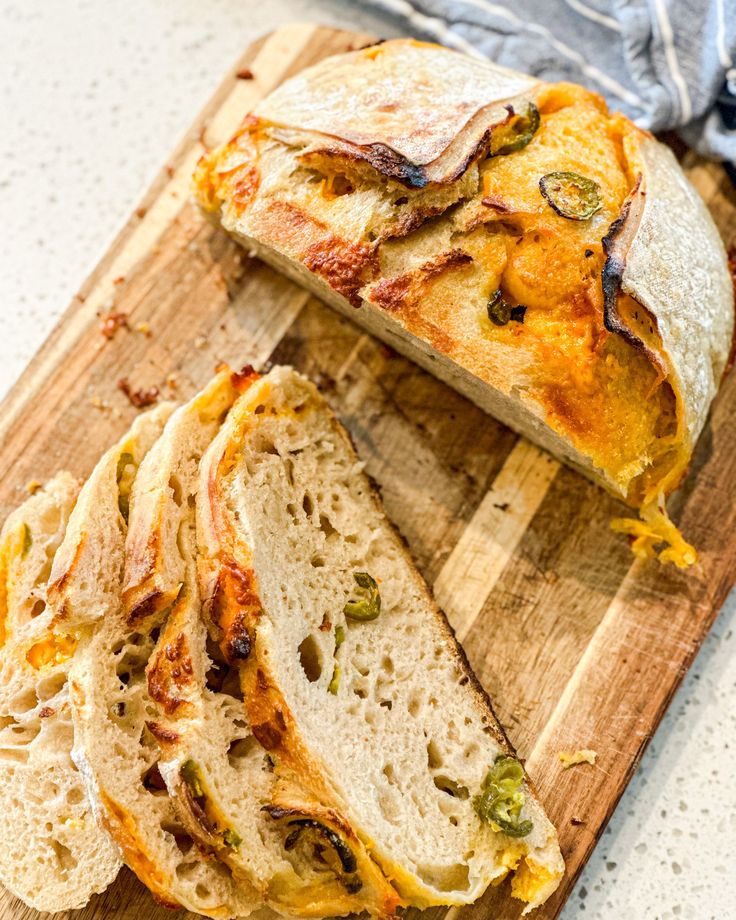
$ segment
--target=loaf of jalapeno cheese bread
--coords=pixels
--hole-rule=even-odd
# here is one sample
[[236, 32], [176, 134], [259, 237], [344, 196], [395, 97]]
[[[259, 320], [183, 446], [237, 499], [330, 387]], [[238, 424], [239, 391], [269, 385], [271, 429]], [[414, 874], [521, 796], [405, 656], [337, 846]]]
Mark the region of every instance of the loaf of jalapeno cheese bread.
[[610, 114], [601, 98], [577, 85], [546, 83], [439, 46], [408, 40], [396, 40], [327, 59], [295, 76], [262, 100], [229, 142], [202, 158], [194, 179], [199, 201], [244, 245], [493, 414], [641, 511], [641, 520], [618, 525], [635, 537], [634, 549], [685, 566], [696, 556], [664, 514], [664, 499], [682, 480], [725, 368], [733, 334], [733, 290], [722, 242], [703, 202], [685, 178], [671, 151], [619, 114]]

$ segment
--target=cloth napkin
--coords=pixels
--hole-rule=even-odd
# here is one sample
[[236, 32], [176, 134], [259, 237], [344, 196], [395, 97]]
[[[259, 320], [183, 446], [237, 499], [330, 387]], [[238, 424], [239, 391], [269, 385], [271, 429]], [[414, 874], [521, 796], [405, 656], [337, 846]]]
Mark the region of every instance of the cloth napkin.
[[642, 127], [656, 132], [675, 128], [687, 144], [707, 156], [727, 161], [733, 179], [736, 160], [736, 0], [519, 0], [495, 2], [488, 0], [361, 0], [392, 15], [409, 32], [551, 81], [567, 80], [580, 83], [604, 95], [611, 107], [622, 111]]

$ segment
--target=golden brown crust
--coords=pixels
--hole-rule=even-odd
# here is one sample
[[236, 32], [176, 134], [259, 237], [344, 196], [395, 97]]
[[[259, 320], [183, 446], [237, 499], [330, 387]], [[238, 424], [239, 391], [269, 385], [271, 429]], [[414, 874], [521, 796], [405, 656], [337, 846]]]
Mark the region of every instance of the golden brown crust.
[[205, 614], [211, 624], [217, 631], [220, 648], [225, 659], [231, 666], [247, 660], [253, 647], [253, 624], [260, 614], [261, 609], [254, 572], [249, 568], [243, 568], [231, 559], [220, 566], [212, 593], [205, 603]]
[[155, 721], [150, 720], [146, 722], [146, 726], [157, 741], [165, 750], [168, 747], [176, 745], [180, 737], [176, 731]]
[[[65, 593], [66, 588], [75, 576], [86, 545], [87, 534], [83, 532], [79, 537], [70, 558], [62, 558], [61, 552], [57, 552], [54, 562], [51, 578], [47, 589], [48, 603], [55, 611], [55, 615], [51, 625], [53, 627], [67, 619], [69, 613]], [[66, 543], [60, 548], [65, 550]], [[62, 570], [57, 572], [57, 565]]]
[[332, 288], [356, 307], [360, 306], [361, 301], [358, 291], [376, 275], [377, 267], [375, 248], [361, 242], [355, 243], [342, 239], [329, 231], [323, 223], [315, 219], [292, 203], [280, 201], [270, 201], [259, 207], [260, 218], [266, 231], [283, 246], [296, 254], [309, 270], [323, 278]]
[[183, 632], [178, 632], [172, 638], [158, 645], [147, 667], [148, 690], [151, 698], [160, 704], [167, 715], [174, 715], [181, 707], [187, 703], [186, 694], [194, 685], [193, 665], [187, 639]]

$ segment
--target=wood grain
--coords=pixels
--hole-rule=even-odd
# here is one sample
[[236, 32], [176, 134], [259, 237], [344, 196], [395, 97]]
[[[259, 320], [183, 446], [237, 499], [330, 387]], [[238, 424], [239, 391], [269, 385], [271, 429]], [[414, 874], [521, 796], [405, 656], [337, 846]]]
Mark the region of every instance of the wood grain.
[[[0, 511], [3, 516], [24, 498], [24, 483], [64, 467], [83, 477], [102, 451], [128, 426], [135, 412], [115, 384], [125, 376], [135, 388], [157, 386], [163, 396], [185, 399], [207, 379], [217, 363], [289, 362], [315, 378], [347, 425], [417, 563], [462, 636], [472, 664], [493, 697], [499, 717], [527, 765], [559, 834], [569, 870], [556, 896], [534, 915], [541, 920], [556, 917], [632, 774], [667, 705], [731, 587], [736, 569], [736, 416], [730, 409], [736, 396], [736, 377], [727, 380], [696, 453], [691, 474], [675, 503], [676, 517], [703, 557], [699, 567], [685, 574], [652, 563], [634, 562], [625, 543], [608, 526], [621, 507], [603, 492], [516, 436], [468, 402], [246, 254], [202, 218], [188, 198], [189, 176], [204, 147], [225, 139], [256, 100], [290, 74], [328, 54], [367, 43], [368, 36], [296, 24], [260, 40], [237, 63], [61, 321], [0, 408]], [[76, 920], [159, 920], [167, 916], [125, 869], [115, 884], [81, 911], [68, 914]], [[724, 171], [687, 153], [684, 163], [730, 244], [736, 239], [736, 200]], [[472, 907], [449, 912], [466, 920], [519, 917], [520, 907], [501, 886]], [[598, 751], [597, 764], [562, 771], [557, 753], [582, 746]], [[99, 313], [111, 309], [126, 312], [129, 324], [108, 341], [99, 332]], [[36, 920], [39, 916], [6, 894], [0, 895], [0, 920]], [[251, 69], [254, 79], [237, 79], [237, 71]], [[151, 335], [135, 329], [148, 323]]]

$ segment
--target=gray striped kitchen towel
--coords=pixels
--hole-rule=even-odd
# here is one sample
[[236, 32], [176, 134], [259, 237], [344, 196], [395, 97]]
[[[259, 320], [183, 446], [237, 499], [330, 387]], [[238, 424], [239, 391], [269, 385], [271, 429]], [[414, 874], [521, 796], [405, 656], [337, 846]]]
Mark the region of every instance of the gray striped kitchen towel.
[[676, 129], [690, 146], [709, 156], [736, 163], [736, 0], [514, 0], [505, 3], [486, 0], [362, 0], [363, 4], [377, 6], [399, 20], [407, 31], [551, 81], [568, 80], [581, 83], [605, 96], [612, 108], [622, 110], [639, 125], [653, 131]]

